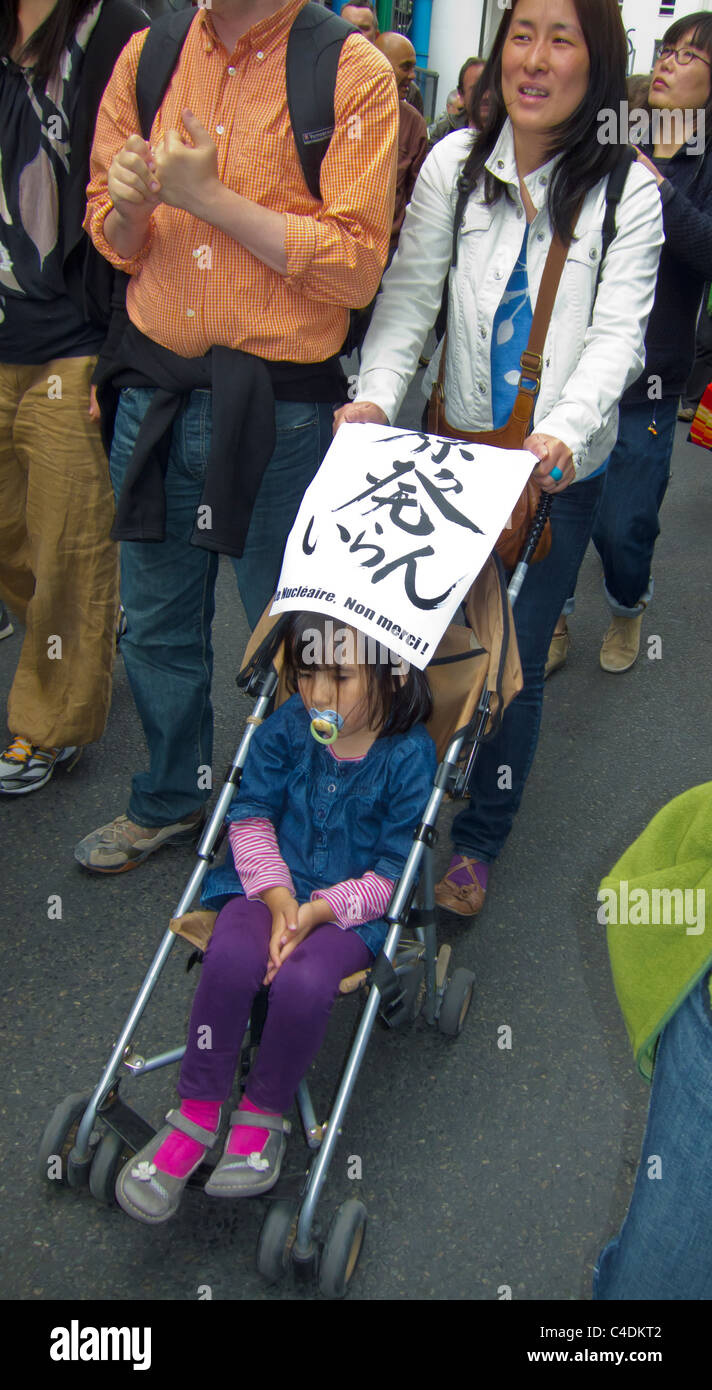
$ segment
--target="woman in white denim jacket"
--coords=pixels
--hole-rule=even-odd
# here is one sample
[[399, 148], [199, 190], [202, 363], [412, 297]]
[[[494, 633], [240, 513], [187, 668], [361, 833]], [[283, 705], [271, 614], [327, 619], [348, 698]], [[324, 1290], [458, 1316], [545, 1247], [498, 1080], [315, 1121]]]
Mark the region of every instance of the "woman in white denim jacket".
[[[618, 110], [625, 97], [626, 44], [617, 0], [513, 0], [512, 11], [505, 12], [487, 65], [472, 99], [490, 93], [489, 113], [480, 135], [460, 131], [438, 143], [422, 168], [402, 230], [398, 253], [386, 277], [364, 346], [357, 399], [337, 413], [336, 421], [394, 423], [438, 311], [451, 260], [454, 216], [460, 175], [471, 190], [459, 236], [457, 263], [450, 276], [444, 391], [448, 423], [467, 431], [486, 431], [506, 423], [515, 397], [517, 372], [511, 370], [523, 349], [554, 228], [568, 241], [575, 227], [546, 340], [541, 385], [527, 446], [541, 459], [534, 476], [553, 497], [551, 554], [530, 570], [514, 610], [525, 687], [506, 714], [498, 737], [480, 750], [472, 802], [453, 822], [454, 858], [435, 894], [441, 906], [466, 917], [480, 910], [486, 893], [489, 866], [503, 847], [518, 808], [538, 740], [546, 656], [557, 618], [589, 541], [604, 476], [602, 468], [616, 440], [619, 398], [644, 367], [644, 334], [653, 301], [663, 233], [660, 197], [651, 173], [639, 162], [630, 167], [616, 217], [617, 233], [609, 249], [596, 296], [608, 176], [620, 157], [620, 148], [599, 142], [599, 111]], [[498, 332], [506, 304], [515, 301], [511, 328]], [[435, 361], [426, 380], [426, 391], [438, 367]], [[504, 355], [498, 340], [513, 340]]]

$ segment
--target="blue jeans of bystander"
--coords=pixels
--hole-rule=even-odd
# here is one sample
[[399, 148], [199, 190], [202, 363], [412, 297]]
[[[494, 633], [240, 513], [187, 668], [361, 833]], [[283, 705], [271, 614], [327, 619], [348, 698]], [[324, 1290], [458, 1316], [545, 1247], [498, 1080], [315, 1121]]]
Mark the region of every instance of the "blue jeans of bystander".
[[[592, 538], [603, 564], [606, 596], [613, 614], [622, 618], [639, 616], [638, 602], [649, 603], [653, 590], [651, 567], [655, 542], [660, 530], [658, 515], [668, 484], [678, 405], [678, 398], [666, 398], [656, 402], [646, 402], [621, 407], [618, 438], [608, 461], [603, 492], [593, 528]], [[649, 428], [654, 418], [657, 434], [651, 434]]]
[[712, 1171], [709, 1164], [712, 1147], [712, 1015], [708, 975], [698, 982], [665, 1028], [658, 1047], [646, 1130], [632, 1200], [620, 1233], [601, 1251], [594, 1274], [593, 1291], [594, 1300], [712, 1300]]
[[[171, 824], [187, 817], [210, 797], [205, 771], [212, 759], [213, 716], [210, 695], [213, 664], [211, 637], [218, 555], [190, 544], [204, 479], [211, 438], [211, 392], [195, 390], [173, 426], [166, 477], [166, 536], [163, 542], [124, 542], [121, 546], [121, 595], [128, 625], [120, 647], [149, 748], [149, 770], [135, 775], [127, 815], [137, 824], [150, 828]], [[331, 441], [333, 410], [329, 404], [276, 402], [277, 443], [256, 499], [243, 557], [233, 561], [249, 624], [254, 627], [276, 587], [284, 545], [302, 498]], [[123, 389], [116, 420], [110, 463], [112, 483], [118, 498], [135, 440], [152, 395], [150, 388]]]

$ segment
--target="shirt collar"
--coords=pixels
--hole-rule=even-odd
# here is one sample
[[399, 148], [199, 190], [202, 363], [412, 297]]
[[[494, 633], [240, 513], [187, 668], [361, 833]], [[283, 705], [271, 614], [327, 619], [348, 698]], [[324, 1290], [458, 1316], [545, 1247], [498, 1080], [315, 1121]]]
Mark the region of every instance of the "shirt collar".
[[[252, 26], [238, 42], [236, 49], [244, 45], [256, 51], [267, 52], [273, 48], [286, 43], [289, 32], [297, 15], [306, 4], [306, 0], [290, 0], [274, 14]], [[208, 7], [200, 7], [198, 21], [205, 48], [208, 52], [222, 44], [214, 27], [212, 16]]]
[[[495, 146], [486, 162], [486, 169], [500, 181], [512, 186], [518, 191], [520, 182], [515, 158], [513, 132], [511, 121], [507, 118]], [[524, 183], [537, 212], [545, 205], [551, 176], [557, 164], [558, 155], [525, 177]]]

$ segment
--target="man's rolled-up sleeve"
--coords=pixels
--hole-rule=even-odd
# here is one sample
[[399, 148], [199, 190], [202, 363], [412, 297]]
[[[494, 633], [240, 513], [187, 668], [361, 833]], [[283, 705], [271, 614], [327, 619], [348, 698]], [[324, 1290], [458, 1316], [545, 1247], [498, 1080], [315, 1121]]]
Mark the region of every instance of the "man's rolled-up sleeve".
[[87, 210], [83, 226], [96, 248], [113, 266], [130, 274], [137, 274], [149, 253], [153, 238], [153, 222], [151, 221], [144, 244], [133, 258], [127, 259], [117, 254], [104, 235], [104, 223], [113, 206], [108, 190], [108, 172], [114, 158], [132, 134], [141, 134], [135, 98], [136, 75], [140, 53], [149, 30], [142, 30], [134, 34], [119, 56], [99, 109], [90, 161], [90, 182], [87, 189]]

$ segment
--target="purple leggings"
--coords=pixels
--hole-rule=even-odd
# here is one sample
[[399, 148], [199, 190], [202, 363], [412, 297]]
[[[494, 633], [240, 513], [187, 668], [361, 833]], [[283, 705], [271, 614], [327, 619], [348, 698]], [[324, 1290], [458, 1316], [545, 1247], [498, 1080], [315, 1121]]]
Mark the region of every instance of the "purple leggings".
[[[254, 999], [267, 970], [272, 918], [264, 903], [238, 896], [230, 900], [219, 913], [205, 957], [191, 1015], [186, 1050], [177, 1087], [182, 1098], [223, 1102], [231, 1093], [240, 1050]], [[268, 1010], [258, 1054], [246, 1085], [246, 1097], [263, 1111], [282, 1114], [290, 1108], [298, 1085], [320, 1049], [340, 981], [373, 961], [368, 947], [357, 933], [328, 923], [313, 930], [282, 965], [270, 987]]]

